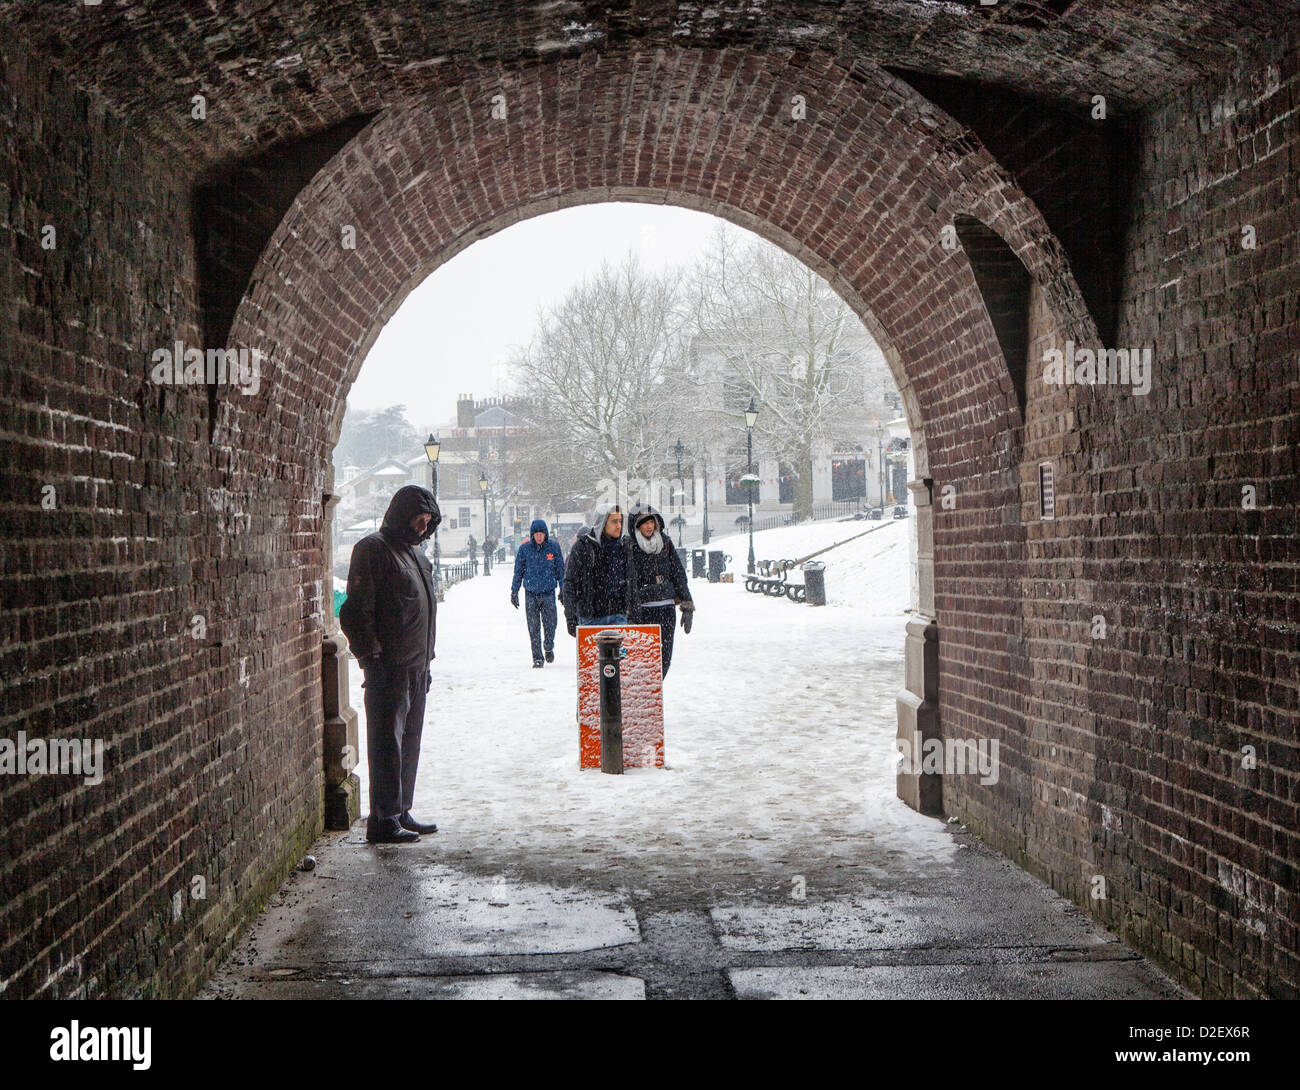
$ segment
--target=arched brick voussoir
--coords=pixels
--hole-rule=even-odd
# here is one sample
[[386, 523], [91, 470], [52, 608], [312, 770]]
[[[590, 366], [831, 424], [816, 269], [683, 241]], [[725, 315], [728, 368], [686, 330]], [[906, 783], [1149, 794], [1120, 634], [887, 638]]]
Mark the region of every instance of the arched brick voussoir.
[[[419, 281], [472, 242], [529, 216], [576, 204], [623, 199], [671, 203], [711, 211], [780, 244], [830, 281], [884, 345], [918, 434], [931, 442], [969, 427], [970, 407], [977, 404], [994, 432], [1019, 417], [999, 346], [965, 257], [941, 247], [940, 230], [958, 214], [975, 215], [1001, 235], [1040, 282], [1065, 329], [1089, 321], [1063, 253], [1030, 200], [968, 131], [887, 72], [848, 70], [826, 55], [691, 50], [447, 70], [421, 99], [382, 114], [336, 155], [300, 194], [270, 240], [232, 325], [230, 344], [260, 346], [270, 357], [264, 396], [291, 420], [329, 423], [296, 431], [284, 443], [317, 445], [313, 458], [335, 440], [346, 393], [384, 322]], [[221, 425], [237, 428], [240, 411], [261, 412], [255, 397], [234, 406]], [[490, 117], [495, 95], [504, 95], [506, 119]], [[343, 226], [355, 228], [357, 249], [342, 246]], [[792, 96], [802, 95], [807, 116], [792, 118]]]

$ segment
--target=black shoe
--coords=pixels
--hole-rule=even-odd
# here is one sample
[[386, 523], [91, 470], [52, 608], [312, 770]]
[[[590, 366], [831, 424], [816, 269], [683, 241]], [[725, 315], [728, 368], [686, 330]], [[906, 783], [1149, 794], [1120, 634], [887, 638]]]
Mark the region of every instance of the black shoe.
[[542, 668], [544, 664], [542, 659], [535, 659], [532, 664], [534, 668]]
[[545, 660], [548, 664], [554, 662], [554, 651], [545, 651]]
[[429, 834], [436, 833], [438, 828], [435, 823], [422, 823], [413, 818], [408, 810], [398, 819], [402, 828], [417, 834]]
[[410, 831], [403, 827], [398, 819], [390, 819], [379, 824], [368, 820], [366, 840], [371, 843], [414, 843], [419, 841], [419, 834], [415, 831]]

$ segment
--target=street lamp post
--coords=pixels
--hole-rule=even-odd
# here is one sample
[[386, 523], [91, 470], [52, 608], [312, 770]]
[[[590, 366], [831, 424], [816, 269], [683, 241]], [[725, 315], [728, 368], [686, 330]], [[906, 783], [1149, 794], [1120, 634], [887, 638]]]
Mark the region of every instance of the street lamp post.
[[[752, 434], [758, 415], [758, 411], [753, 396], [745, 413], [747, 432], [748, 462], [748, 473], [751, 478], [755, 476], [753, 463], [752, 442]], [[749, 545], [747, 567], [747, 574], [754, 574], [756, 569], [753, 542], [753, 480], [747, 482], [748, 502], [748, 519]]]
[[[431, 432], [424, 446], [431, 470], [431, 489], [436, 505], [438, 489], [438, 479], [437, 466], [440, 450], [440, 442]], [[441, 584], [440, 547], [437, 527], [435, 526], [433, 538], [434, 542], [434, 579], [435, 595], [437, 599], [441, 600]]]
[[885, 503], [883, 449], [883, 425], [877, 420], [876, 430], [878, 445], [878, 486], [879, 506], [883, 509]]
[[703, 519], [701, 544], [707, 546], [710, 541], [708, 513], [708, 474], [709, 476], [707, 453], [706, 451], [703, 457]]
[[682, 442], [679, 438], [675, 443], [674, 451], [676, 458], [678, 494], [678, 547], [682, 547], [682, 527], [684, 523], [684, 515], [683, 511], [684, 501], [684, 488], [682, 480], [682, 471], [681, 460], [684, 450]]
[[490, 574], [490, 551], [488, 547], [489, 533], [487, 499], [488, 481], [485, 474], [481, 469], [479, 480], [479, 485], [483, 500], [483, 515], [484, 519], [483, 542], [483, 558], [484, 564], [483, 568], [485, 576]]

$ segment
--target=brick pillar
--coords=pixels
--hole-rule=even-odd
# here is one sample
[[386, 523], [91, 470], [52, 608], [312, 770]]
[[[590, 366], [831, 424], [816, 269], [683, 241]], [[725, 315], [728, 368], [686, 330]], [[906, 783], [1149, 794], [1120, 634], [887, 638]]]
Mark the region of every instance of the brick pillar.
[[360, 815], [360, 785], [358, 777], [351, 771], [357, 763], [359, 751], [358, 716], [350, 704], [348, 686], [348, 652], [346, 640], [339, 632], [333, 609], [333, 572], [332, 515], [340, 497], [332, 493], [333, 471], [331, 466], [328, 471], [328, 491], [322, 495], [325, 576], [327, 592], [324, 597], [326, 604], [325, 637], [322, 644], [323, 736], [323, 753], [325, 777], [325, 824], [328, 829], [347, 830]]
[[916, 512], [918, 602], [914, 602], [916, 618], [908, 622], [905, 649], [905, 687], [897, 697], [897, 746], [907, 755], [899, 769], [896, 788], [898, 797], [920, 813], [942, 815], [942, 775], [933, 773], [925, 774], [921, 771], [922, 747], [927, 740], [940, 738], [939, 700], [939, 631], [934, 615], [932, 480], [914, 480], [908, 482]]

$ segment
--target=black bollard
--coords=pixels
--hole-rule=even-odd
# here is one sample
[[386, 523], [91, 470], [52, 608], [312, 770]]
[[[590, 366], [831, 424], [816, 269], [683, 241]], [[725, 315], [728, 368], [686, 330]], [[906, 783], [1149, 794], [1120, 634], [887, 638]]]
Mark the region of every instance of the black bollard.
[[598, 647], [598, 664], [600, 679], [600, 710], [601, 772], [611, 774], [623, 774], [623, 758], [621, 704], [621, 634], [615, 630], [606, 630], [595, 637]]

